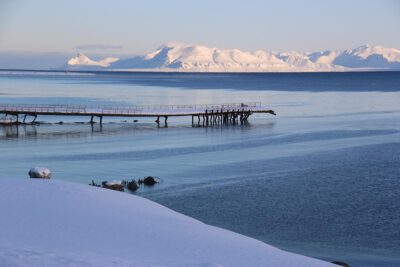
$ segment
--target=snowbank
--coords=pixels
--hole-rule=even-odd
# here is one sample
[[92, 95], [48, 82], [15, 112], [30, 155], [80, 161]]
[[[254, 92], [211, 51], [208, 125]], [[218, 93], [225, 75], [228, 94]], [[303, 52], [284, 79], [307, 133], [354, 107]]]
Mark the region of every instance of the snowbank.
[[100, 188], [60, 181], [35, 179], [0, 179], [0, 187], [2, 191], [0, 195], [0, 266], [91, 266], [198, 267], [212, 267], [291, 266], [336, 266], [329, 263], [283, 251], [251, 238], [205, 224], [143, 198], [128, 194]]

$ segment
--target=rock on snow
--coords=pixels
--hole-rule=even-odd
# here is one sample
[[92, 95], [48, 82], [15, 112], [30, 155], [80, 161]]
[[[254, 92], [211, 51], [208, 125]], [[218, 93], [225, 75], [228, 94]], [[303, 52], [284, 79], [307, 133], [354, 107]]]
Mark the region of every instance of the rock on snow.
[[284, 251], [248, 237], [202, 223], [192, 218], [185, 216], [153, 202], [137, 196], [85, 185], [53, 180], [18, 179], [0, 179], [0, 187], [2, 191], [0, 195], [0, 265], [5, 266], [131, 266], [156, 267], [211, 267], [292, 266], [336, 266], [329, 263]]
[[31, 168], [28, 174], [29, 174], [30, 178], [39, 178], [50, 179], [52, 174], [50, 170], [48, 168], [42, 167], [34, 167], [32, 168]]

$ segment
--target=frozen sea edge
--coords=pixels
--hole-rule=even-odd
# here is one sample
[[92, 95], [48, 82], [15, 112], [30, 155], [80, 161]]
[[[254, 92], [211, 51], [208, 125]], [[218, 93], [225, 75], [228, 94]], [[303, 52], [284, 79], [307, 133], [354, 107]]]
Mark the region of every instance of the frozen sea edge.
[[283, 251], [260, 241], [226, 230], [208, 225], [189, 217], [176, 212], [149, 200], [133, 195], [86, 185], [54, 180], [28, 179], [0, 179], [0, 187], [2, 191], [0, 195], [0, 266], [129, 266], [158, 267], [207, 267], [296, 266], [337, 266], [330, 263], [296, 254]]

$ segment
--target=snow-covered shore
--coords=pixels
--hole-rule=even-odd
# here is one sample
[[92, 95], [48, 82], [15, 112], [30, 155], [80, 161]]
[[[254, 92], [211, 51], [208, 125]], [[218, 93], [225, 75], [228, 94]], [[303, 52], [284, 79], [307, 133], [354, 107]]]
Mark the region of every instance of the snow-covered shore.
[[176, 267], [213, 267], [222, 266], [229, 267], [308, 266], [337, 266], [326, 262], [283, 251], [257, 240], [203, 223], [178, 213], [151, 201], [133, 195], [95, 187], [54, 180], [28, 179], [0, 179], [1, 192], [0, 197], [0, 266], [130, 266], [159, 267], [163, 266]]

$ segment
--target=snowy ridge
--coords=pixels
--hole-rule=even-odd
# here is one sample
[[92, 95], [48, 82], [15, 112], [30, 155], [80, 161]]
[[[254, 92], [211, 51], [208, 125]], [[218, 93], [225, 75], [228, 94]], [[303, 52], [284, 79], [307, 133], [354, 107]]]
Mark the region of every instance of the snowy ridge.
[[108, 67], [113, 63], [119, 60], [119, 58], [109, 57], [106, 58], [99, 61], [97, 61], [93, 60], [81, 53], [78, 53], [76, 56], [67, 61], [67, 66], [70, 67], [78, 67], [89, 66], [104, 67]]
[[69, 60], [67, 66], [75, 66], [82, 69], [93, 66], [101, 67], [105, 69], [114, 70], [143, 70], [176, 71], [215, 72], [259, 72], [294, 71], [346, 71], [366, 69], [375, 70], [400, 70], [400, 50], [393, 48], [386, 48], [382, 46], [377, 46], [365, 45], [354, 49], [306, 53], [293, 51], [289, 52], [269, 52], [260, 50], [253, 52], [246, 52], [236, 49], [221, 49], [198, 45], [190, 45], [178, 43], [168, 43], [155, 51], [142, 56], [138, 56], [124, 59], [110, 58], [99, 61], [94, 61], [81, 54]]
[[0, 195], [0, 212], [3, 216], [0, 221], [0, 265], [5, 266], [122, 266], [163, 267], [271, 267], [279, 266], [294, 267], [326, 267], [335, 265], [322, 261], [292, 253], [286, 252], [251, 238], [199, 222], [146, 199], [129, 194], [85, 185], [53, 180], [31, 179], [7, 179], [1, 178], [0, 185], [3, 189]]

